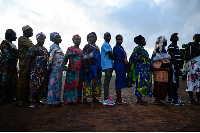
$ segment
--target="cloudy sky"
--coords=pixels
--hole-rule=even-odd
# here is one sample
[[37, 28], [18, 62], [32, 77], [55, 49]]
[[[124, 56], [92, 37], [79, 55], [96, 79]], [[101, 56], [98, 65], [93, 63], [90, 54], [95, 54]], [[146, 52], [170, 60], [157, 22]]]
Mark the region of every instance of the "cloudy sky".
[[[12, 29], [17, 32], [17, 37], [22, 36], [22, 27], [25, 25], [30, 25], [33, 29], [33, 37], [29, 38], [36, 44], [36, 34], [42, 31], [46, 34], [47, 38], [44, 45], [48, 50], [52, 42], [50, 42], [49, 36], [51, 32], [59, 32], [63, 40], [60, 46], [65, 53], [68, 47], [74, 45], [71, 39], [74, 34], [78, 34], [81, 36], [82, 40], [80, 48], [83, 48], [87, 42], [86, 39], [87, 34], [93, 31], [97, 33], [97, 40], [96, 44], [100, 47], [104, 41], [103, 36], [104, 32], [110, 32], [112, 37], [110, 44], [113, 48], [115, 44], [115, 36], [120, 33], [124, 39], [123, 46], [127, 53], [128, 57], [131, 55], [132, 51], [136, 45], [134, 42], [134, 37], [141, 34], [146, 38], [147, 45], [145, 47], [151, 56], [157, 36], [164, 35], [167, 39], [169, 45], [170, 43], [169, 39], [172, 33], [176, 32], [179, 33], [179, 40], [178, 44], [179, 48], [183, 44], [193, 41], [192, 38], [195, 33], [200, 33], [200, 0], [55, 0], [0, 0], [0, 14], [1, 18], [0, 23], [0, 42], [4, 39], [6, 29]], [[14, 44], [18, 45], [17, 40]]]

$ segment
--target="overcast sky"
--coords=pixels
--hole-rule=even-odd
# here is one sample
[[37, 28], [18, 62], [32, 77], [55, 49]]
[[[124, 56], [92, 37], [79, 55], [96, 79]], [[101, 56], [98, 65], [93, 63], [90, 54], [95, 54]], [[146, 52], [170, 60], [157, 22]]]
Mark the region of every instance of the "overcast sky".
[[[87, 34], [91, 32], [96, 32], [97, 36], [97, 41], [96, 43], [100, 48], [104, 41], [103, 36], [105, 32], [110, 32], [112, 37], [110, 44], [113, 48], [115, 44], [115, 35], [120, 34], [123, 36], [124, 40], [122, 45], [127, 53], [128, 57], [131, 55], [132, 51], [136, 45], [134, 42], [134, 37], [138, 35], [142, 35], [145, 37], [147, 44], [145, 47], [151, 56], [157, 36], [164, 35], [168, 41], [168, 46], [170, 43], [170, 35], [175, 32], [179, 33], [179, 39], [178, 46], [181, 47], [181, 45], [192, 41], [193, 35], [200, 32], [200, 0], [0, 0], [0, 41], [4, 40], [6, 29], [12, 29], [17, 32], [17, 37], [22, 36], [22, 27], [29, 24], [33, 29], [33, 35], [30, 39], [36, 44], [36, 34], [42, 31], [47, 37], [44, 45], [49, 51], [49, 48], [52, 43], [49, 36], [51, 32], [59, 32], [63, 40], [60, 46], [64, 53], [66, 52], [67, 48], [73, 45], [72, 38], [73, 34], [80, 34], [82, 41], [80, 46], [81, 50], [87, 42], [86, 39]], [[14, 44], [18, 45], [17, 40]]]

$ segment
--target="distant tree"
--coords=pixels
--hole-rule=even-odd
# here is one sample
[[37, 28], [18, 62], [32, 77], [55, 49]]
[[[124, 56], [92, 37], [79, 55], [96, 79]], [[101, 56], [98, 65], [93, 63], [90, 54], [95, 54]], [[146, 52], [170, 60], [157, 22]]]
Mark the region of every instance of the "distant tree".
[[180, 68], [183, 68], [183, 66], [185, 55], [185, 49], [194, 44], [194, 42], [190, 42], [187, 44], [182, 44], [182, 49], [180, 49], [181, 57], [182, 60], [180, 64]]

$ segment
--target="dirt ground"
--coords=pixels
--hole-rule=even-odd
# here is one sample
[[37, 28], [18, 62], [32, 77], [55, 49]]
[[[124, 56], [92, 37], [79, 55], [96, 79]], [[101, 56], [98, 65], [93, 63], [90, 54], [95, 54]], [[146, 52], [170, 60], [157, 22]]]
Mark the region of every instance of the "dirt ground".
[[[186, 102], [186, 106], [177, 106], [167, 103], [167, 106], [159, 106], [153, 104], [153, 98], [143, 98], [148, 102], [147, 106], [137, 105], [136, 102], [136, 98], [133, 93], [134, 91], [134, 87], [128, 88], [122, 90], [122, 97], [127, 103], [126, 105], [104, 106], [99, 103], [92, 103], [92, 105], [87, 105], [80, 103], [76, 105], [63, 105], [63, 107], [50, 107], [46, 105], [40, 108], [20, 107], [15, 106], [15, 103], [0, 106], [0, 131], [21, 131], [33, 132], [37, 131], [44, 132], [48, 131], [52, 132], [59, 131], [71, 132], [75, 131], [80, 132], [93, 132], [97, 131], [104, 132], [119, 132], [123, 131], [130, 132], [128, 131], [135, 132], [169, 132], [167, 131], [179, 132], [188, 131], [186, 132], [196, 131], [200, 131], [200, 105], [192, 105], [188, 104], [189, 99], [186, 91], [185, 90], [186, 82], [180, 81], [179, 96], [180, 100]], [[115, 79], [113, 77], [111, 81], [110, 97], [113, 99], [116, 97], [114, 87], [114, 83]], [[103, 99], [103, 95], [100, 99], [101, 100]]]

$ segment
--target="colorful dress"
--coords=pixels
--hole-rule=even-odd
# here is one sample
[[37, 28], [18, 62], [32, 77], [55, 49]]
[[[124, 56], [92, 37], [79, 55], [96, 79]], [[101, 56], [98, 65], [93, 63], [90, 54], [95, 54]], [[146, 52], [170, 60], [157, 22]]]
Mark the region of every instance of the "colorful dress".
[[73, 65], [75, 69], [75, 73], [74, 75], [71, 71], [72, 69], [69, 63], [68, 68], [66, 75], [65, 85], [64, 86], [63, 101], [67, 103], [72, 102], [76, 102], [77, 104], [77, 101], [81, 101], [82, 99], [83, 80], [82, 65], [82, 50], [73, 46], [68, 48], [65, 57], [68, 58], [70, 57], [68, 56], [72, 56]]
[[21, 101], [28, 101], [29, 99], [30, 92], [29, 91], [29, 77], [26, 72], [27, 58], [28, 51], [30, 47], [34, 46], [34, 45], [30, 39], [26, 37], [22, 36], [18, 38], [18, 43], [19, 59], [19, 81], [17, 93], [18, 99]]
[[[189, 70], [187, 77], [188, 75], [187, 80], [187, 87], [186, 91], [199, 92], [200, 92], [200, 56], [197, 56], [191, 59], [191, 63], [190, 72]], [[193, 46], [191, 46], [191, 53], [195, 53], [200, 49], [197, 49]]]
[[[150, 61], [148, 53], [142, 46], [138, 46], [136, 47], [135, 47], [131, 56], [130, 57], [130, 65], [134, 64], [135, 70], [135, 72], [137, 76], [136, 83], [136, 87], [134, 93], [135, 95], [140, 97], [147, 96], [152, 97], [151, 85], [152, 83], [152, 77], [150, 69], [151, 67], [151, 59]], [[145, 61], [143, 62], [139, 62], [138, 59], [142, 59]]]
[[126, 53], [124, 49], [121, 45], [117, 44], [116, 44], [113, 49], [113, 53], [115, 57], [114, 60], [114, 69], [116, 74], [115, 85], [115, 89], [119, 89], [126, 88], [126, 64], [122, 63], [128, 60], [127, 59]]
[[62, 71], [63, 71], [65, 66], [64, 63], [64, 54], [61, 49], [57, 44], [54, 44], [50, 46], [50, 52], [49, 50], [50, 55], [48, 65], [50, 68], [50, 72], [48, 86], [47, 103], [48, 104], [60, 104], [61, 100], [61, 96], [62, 78]]
[[[95, 44], [88, 44], [84, 47], [83, 52], [83, 62], [84, 66], [83, 70], [84, 74], [84, 95], [83, 93], [84, 98], [96, 97], [100, 97], [101, 95], [101, 56], [100, 51], [97, 45]], [[89, 70], [89, 74], [86, 74], [85, 69], [88, 68]]]
[[161, 68], [161, 64], [164, 63], [170, 63], [170, 58], [171, 58], [169, 54], [167, 54], [167, 52], [164, 47], [164, 45], [161, 52], [160, 53], [159, 48], [156, 49], [156, 53], [153, 53], [152, 57], [153, 73], [154, 86], [153, 91], [153, 95], [156, 100], [164, 100], [166, 99], [168, 84], [168, 73], [170, 69], [170, 67], [165, 68]]
[[1, 56], [0, 57], [0, 99], [5, 100], [10, 100], [15, 97], [16, 88], [15, 84], [17, 77], [17, 67], [18, 53], [17, 49], [15, 45], [11, 43], [4, 39], [0, 45]]
[[48, 56], [49, 58], [48, 52], [45, 47], [36, 45], [35, 45], [29, 49], [28, 54], [32, 59], [30, 70], [30, 80], [29, 84], [30, 94], [30, 100], [37, 101], [35, 100], [39, 100], [39, 98], [44, 99], [46, 99], [47, 93], [48, 78], [47, 75], [47, 68]]

